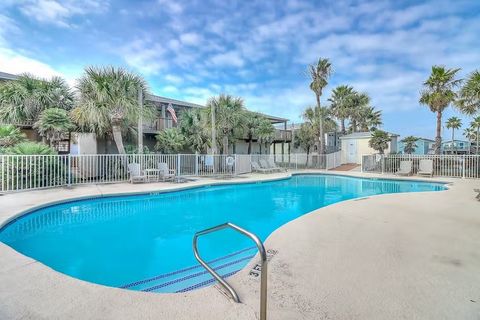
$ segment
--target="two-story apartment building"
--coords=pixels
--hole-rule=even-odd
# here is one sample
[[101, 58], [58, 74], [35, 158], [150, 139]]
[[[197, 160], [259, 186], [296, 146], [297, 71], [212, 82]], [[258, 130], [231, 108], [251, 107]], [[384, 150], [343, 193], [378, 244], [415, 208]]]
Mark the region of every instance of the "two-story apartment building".
[[[183, 111], [193, 108], [205, 108], [205, 106], [185, 101], [150, 94], [146, 96], [147, 102], [154, 104], [157, 108], [159, 116], [155, 121], [143, 124], [143, 144], [151, 150], [153, 150], [156, 143], [155, 136], [159, 131], [177, 126], [171, 115], [167, 110], [169, 104], [174, 109], [177, 116], [180, 116]], [[115, 143], [111, 139], [103, 137], [97, 137], [93, 134], [89, 133], [78, 133], [72, 135], [72, 140], [68, 139], [60, 142], [55, 146], [60, 153], [96, 154], [99, 153], [118, 153]], [[286, 153], [290, 152], [290, 144], [292, 140], [291, 130], [287, 130], [287, 125], [288, 119], [262, 114], [275, 125], [281, 125], [283, 128], [276, 128], [275, 136], [272, 142], [272, 148], [263, 149], [263, 153], [267, 153], [271, 150]], [[41, 139], [33, 128], [33, 121], [24, 121], [26, 122], [15, 124], [19, 127], [26, 133], [28, 138], [35, 141], [40, 141]], [[248, 149], [248, 141], [247, 137], [242, 137], [230, 146], [229, 152], [241, 154], [247, 153]], [[0, 72], [0, 81], [9, 81], [17, 79], [16, 75]], [[255, 136], [252, 145], [252, 153], [260, 153], [261, 149], [260, 144]]]

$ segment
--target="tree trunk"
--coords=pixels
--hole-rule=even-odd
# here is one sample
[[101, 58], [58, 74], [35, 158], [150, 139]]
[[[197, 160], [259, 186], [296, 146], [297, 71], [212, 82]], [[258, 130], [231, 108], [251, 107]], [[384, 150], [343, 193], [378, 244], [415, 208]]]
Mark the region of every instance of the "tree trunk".
[[316, 98], [318, 110], [320, 118], [319, 119], [319, 127], [320, 125], [319, 132], [319, 136], [320, 134], [319, 141], [319, 154], [323, 154], [325, 153], [324, 142], [323, 118], [322, 115], [320, 101], [320, 95], [318, 94], [316, 94]]
[[480, 154], [479, 152], [480, 133], [480, 127], [477, 127], [476, 138], [476, 150], [477, 152], [475, 153]]
[[452, 139], [452, 143], [451, 150], [452, 154], [454, 154], [454, 151], [456, 155], [456, 151], [454, 145], [454, 130], [456, 129], [452, 128], [452, 137], [451, 141]]
[[306, 168], [308, 168], [309, 154], [309, 152], [310, 148], [307, 148], [306, 153], [306, 159], [307, 157], [306, 162]]
[[253, 135], [249, 134], [248, 147], [248, 154], [251, 154], [252, 140], [252, 136]]
[[351, 124], [352, 126], [352, 130], [353, 132], [357, 132], [357, 124], [356, 120], [353, 119]]
[[345, 134], [346, 133], [345, 126], [345, 120], [343, 117], [341, 120], [341, 130], [342, 134]]
[[119, 154], [124, 154], [126, 153], [124, 148], [122, 136], [121, 129], [118, 125], [112, 125], [112, 128], [113, 138], [116, 144]]
[[441, 140], [442, 142], [441, 133], [441, 128], [442, 122], [441, 124], [442, 118], [442, 112], [437, 112], [436, 131], [435, 148], [434, 152], [436, 155], [440, 155], [441, 151]]
[[223, 138], [223, 152], [224, 154], [228, 154], [229, 152], [229, 144], [228, 137], [225, 135]]

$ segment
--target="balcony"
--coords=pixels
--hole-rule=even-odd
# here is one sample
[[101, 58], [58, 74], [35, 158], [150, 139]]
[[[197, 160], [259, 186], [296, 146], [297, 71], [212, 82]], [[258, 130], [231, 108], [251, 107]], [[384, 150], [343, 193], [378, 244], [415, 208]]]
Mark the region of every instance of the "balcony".
[[293, 131], [289, 130], [276, 129], [275, 133], [274, 142], [291, 142], [292, 140], [292, 132]]
[[176, 127], [176, 125], [171, 118], [159, 118], [155, 120], [155, 121], [143, 124], [143, 129], [144, 133], [155, 133], [159, 131], [161, 131], [165, 129]]

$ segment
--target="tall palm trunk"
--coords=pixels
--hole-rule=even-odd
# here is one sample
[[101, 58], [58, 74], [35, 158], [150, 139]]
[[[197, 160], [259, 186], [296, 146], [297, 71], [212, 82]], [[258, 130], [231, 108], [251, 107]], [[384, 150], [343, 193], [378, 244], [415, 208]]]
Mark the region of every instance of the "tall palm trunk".
[[357, 132], [357, 121], [354, 119], [352, 119], [352, 130], [353, 132]]
[[434, 152], [436, 155], [440, 155], [441, 149], [441, 140], [442, 142], [441, 135], [442, 116], [442, 112], [437, 112], [436, 131], [435, 148]]
[[229, 144], [228, 137], [225, 135], [223, 138], [223, 152], [224, 154], [228, 154], [229, 152]]
[[252, 140], [253, 138], [251, 133], [249, 133], [248, 140], [248, 154], [251, 154]]
[[476, 136], [476, 153], [479, 154], [480, 154], [479, 150], [480, 144], [480, 127], [477, 127]]
[[456, 149], [454, 145], [454, 139], [455, 141], [454, 136], [454, 130], [456, 129], [452, 128], [452, 140], [451, 138], [452, 142], [452, 148], [451, 146], [452, 150], [452, 154], [455, 152], [456, 155], [456, 150], [454, 149]]
[[319, 149], [319, 154], [325, 154], [324, 145], [323, 118], [321, 112], [320, 107], [320, 94], [316, 94], [316, 98], [318, 110], [320, 114], [318, 115], [320, 116], [319, 121], [319, 127], [320, 125], [319, 132], [319, 136], [320, 134], [319, 141], [319, 146], [318, 151]]
[[343, 117], [341, 120], [341, 130], [342, 134], [345, 134], [346, 133], [345, 124], [345, 120]]
[[123, 143], [122, 135], [120, 126], [116, 124], [113, 124], [112, 127], [113, 138], [116, 144], [119, 154], [124, 154], [126, 153], [125, 150]]

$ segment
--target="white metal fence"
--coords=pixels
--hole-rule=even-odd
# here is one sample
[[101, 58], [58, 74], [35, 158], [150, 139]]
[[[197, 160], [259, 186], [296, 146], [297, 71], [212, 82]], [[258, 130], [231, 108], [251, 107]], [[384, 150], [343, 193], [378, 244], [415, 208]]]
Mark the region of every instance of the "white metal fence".
[[418, 170], [420, 160], [424, 159], [433, 160], [433, 175], [437, 176], [467, 178], [480, 178], [480, 155], [382, 155], [376, 154], [374, 155], [362, 155], [362, 171], [364, 172], [387, 173], [394, 174], [400, 170], [400, 161], [412, 161], [412, 174], [416, 174]]
[[246, 155], [207, 155], [185, 154], [154, 154], [132, 155], [107, 154], [91, 155], [0, 155], [0, 192], [6, 192], [46, 188], [71, 185], [111, 183], [125, 182], [129, 180], [129, 174], [126, 166], [130, 163], [139, 163], [142, 170], [158, 168], [158, 163], [167, 163], [169, 168], [175, 170], [177, 176], [190, 176], [207, 177], [244, 174], [252, 172], [252, 161], [259, 163], [261, 159], [267, 160], [267, 164], [272, 161], [278, 166], [291, 169], [330, 169], [340, 165], [340, 152], [323, 155], [290, 154]]
[[169, 168], [175, 170], [177, 176], [210, 176], [237, 175], [251, 172], [251, 161], [249, 155], [206, 155], [184, 154], [154, 154], [132, 155], [106, 154], [104, 155], [0, 155], [0, 192], [5, 192], [71, 185], [99, 183], [109, 183], [124, 182], [129, 180], [129, 174], [127, 168], [128, 163], [140, 163], [142, 170], [158, 168], [158, 163], [167, 163]]

